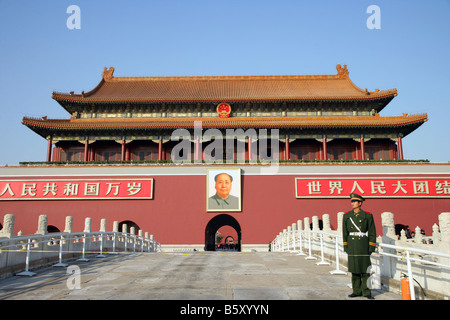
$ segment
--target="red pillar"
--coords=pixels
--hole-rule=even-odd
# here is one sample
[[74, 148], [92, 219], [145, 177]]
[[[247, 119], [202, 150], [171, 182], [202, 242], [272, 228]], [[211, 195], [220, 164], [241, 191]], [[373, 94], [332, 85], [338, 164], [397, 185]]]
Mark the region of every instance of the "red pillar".
[[95, 147], [91, 146], [89, 148], [89, 161], [95, 161]]
[[87, 140], [85, 140], [84, 155], [84, 160], [85, 162], [89, 161], [89, 141]]
[[251, 136], [249, 136], [248, 139], [248, 160], [251, 161], [252, 159], [252, 149], [251, 144], [252, 146]]
[[403, 156], [402, 139], [401, 137], [400, 137], [398, 137], [398, 154], [399, 160], [403, 160], [404, 159]]
[[323, 138], [323, 143], [322, 150], [323, 148], [322, 160], [327, 160], [327, 142], [326, 138]]
[[61, 161], [60, 157], [61, 151], [61, 147], [57, 147], [56, 145], [54, 149], [53, 147], [52, 157], [53, 161], [58, 162], [56, 161]]
[[162, 159], [162, 139], [159, 139], [158, 146], [158, 160], [161, 161]]
[[287, 137], [285, 140], [285, 160], [290, 160], [290, 155], [289, 144], [289, 140]]
[[55, 148], [53, 148], [52, 153], [52, 157], [53, 161], [57, 162], [58, 160], [59, 162], [58, 157], [58, 149], [55, 145]]
[[195, 141], [195, 149], [194, 160], [201, 160], [200, 153], [200, 142], [199, 138], [196, 138]]
[[49, 139], [48, 142], [47, 155], [46, 160], [47, 162], [51, 162], [52, 160], [52, 139]]
[[361, 160], [365, 160], [365, 145], [364, 138], [361, 138], [360, 141], [361, 156]]
[[122, 140], [121, 149], [121, 160], [124, 161], [125, 161], [126, 157], [126, 144], [125, 140]]

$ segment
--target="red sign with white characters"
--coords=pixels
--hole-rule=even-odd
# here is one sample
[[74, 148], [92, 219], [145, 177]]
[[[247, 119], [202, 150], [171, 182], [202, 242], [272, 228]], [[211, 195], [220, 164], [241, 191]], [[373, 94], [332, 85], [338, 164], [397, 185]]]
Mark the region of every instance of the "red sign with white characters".
[[98, 179], [63, 178], [65, 179], [18, 179], [10, 180], [4, 179], [0, 180], [0, 200], [74, 200], [97, 199], [153, 199], [153, 178], [119, 179], [112, 178]]
[[328, 178], [295, 178], [295, 186], [296, 198], [348, 198], [351, 193], [356, 193], [366, 198], [450, 198], [450, 177], [435, 177], [431, 178], [421, 177], [376, 177], [370, 178], [350, 177]]

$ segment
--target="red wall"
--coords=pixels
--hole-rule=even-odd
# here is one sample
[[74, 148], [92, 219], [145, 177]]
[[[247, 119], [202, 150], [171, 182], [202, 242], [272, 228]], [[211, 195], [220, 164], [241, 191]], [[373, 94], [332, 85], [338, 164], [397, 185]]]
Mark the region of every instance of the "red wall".
[[[64, 231], [65, 216], [73, 216], [74, 225], [72, 230], [81, 232], [84, 228], [84, 219], [90, 216], [93, 220], [92, 230], [99, 230], [101, 218], [107, 218], [107, 229], [112, 231], [113, 221], [132, 220], [144, 231], [154, 235], [156, 240], [164, 244], [203, 244], [205, 240], [205, 227], [212, 218], [220, 213], [206, 213], [206, 179], [205, 175], [179, 176], [169, 175], [159, 176], [154, 174], [154, 200], [74, 200], [32, 201], [0, 201], [0, 217], [2, 223], [4, 215], [10, 213], [15, 214], [15, 234], [20, 230], [25, 234], [36, 233], [39, 214], [49, 215], [48, 223]], [[337, 212], [351, 210], [349, 199], [296, 199], [294, 187], [295, 175], [242, 175], [242, 212], [228, 214], [232, 216], [239, 222], [242, 232], [242, 244], [268, 244], [279, 232], [299, 219], [316, 215], [321, 219], [322, 214], [329, 213], [333, 230], [337, 228]], [[433, 223], [438, 224], [438, 215], [442, 212], [450, 211], [450, 199], [367, 199], [362, 208], [374, 214], [378, 234], [382, 234], [381, 221], [381, 212], [388, 211], [394, 213], [396, 223], [409, 225], [412, 230], [417, 226], [425, 229], [427, 235], [431, 235]]]

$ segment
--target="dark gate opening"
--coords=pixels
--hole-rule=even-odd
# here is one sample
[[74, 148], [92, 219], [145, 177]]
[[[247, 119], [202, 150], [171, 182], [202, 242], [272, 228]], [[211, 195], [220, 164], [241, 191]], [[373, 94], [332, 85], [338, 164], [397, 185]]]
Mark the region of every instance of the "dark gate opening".
[[236, 219], [229, 215], [225, 214], [220, 214], [211, 219], [207, 225], [205, 231], [205, 244], [204, 251], [216, 251], [216, 236], [215, 238], [216, 233], [221, 227], [226, 225], [230, 226], [236, 230], [238, 237], [236, 245], [236, 251], [241, 251], [241, 229], [239, 224]]

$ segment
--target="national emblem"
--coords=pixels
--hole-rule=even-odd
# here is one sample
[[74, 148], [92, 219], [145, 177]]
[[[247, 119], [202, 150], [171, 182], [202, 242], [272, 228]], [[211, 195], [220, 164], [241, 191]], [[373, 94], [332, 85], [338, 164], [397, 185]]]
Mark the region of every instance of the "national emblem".
[[231, 106], [227, 103], [220, 103], [217, 107], [217, 111], [220, 118], [227, 118], [230, 116], [231, 110]]

